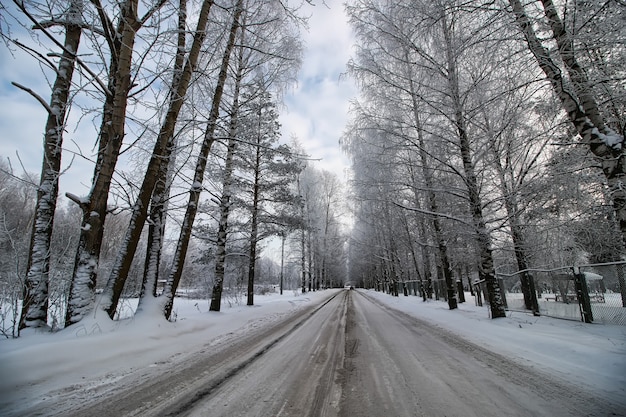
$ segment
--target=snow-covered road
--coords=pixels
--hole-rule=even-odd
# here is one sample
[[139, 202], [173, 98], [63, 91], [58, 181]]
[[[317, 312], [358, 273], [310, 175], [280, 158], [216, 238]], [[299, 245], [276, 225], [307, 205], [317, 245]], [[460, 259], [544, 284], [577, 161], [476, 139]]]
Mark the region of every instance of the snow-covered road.
[[334, 298], [323, 308], [244, 369], [234, 375], [183, 413], [179, 410], [172, 414], [191, 416], [432, 416], [547, 416], [608, 415], [620, 409], [583, 390], [521, 365], [451, 334], [389, 308], [356, 291], [345, 291]]
[[551, 416], [608, 415], [621, 410], [619, 405], [611, 405], [594, 394], [538, 371], [522, 365], [431, 324], [404, 314], [358, 292], [350, 299], [346, 333], [346, 357], [344, 368], [343, 396], [339, 410], [340, 416], [478, 416]]
[[[446, 311], [442, 303], [423, 303], [413, 297], [396, 298], [370, 291], [332, 291], [292, 298], [293, 307], [283, 311], [269, 305], [211, 317], [203, 315], [176, 324], [159, 322], [157, 326], [172, 326], [169, 332], [176, 330], [176, 339], [146, 330], [133, 339], [139, 324], [108, 334], [71, 340], [72, 344], [64, 344], [60, 334], [55, 347], [68, 346], [90, 340], [91, 352], [85, 352], [90, 361], [74, 361], [85, 367], [81, 378], [78, 366], [68, 367], [72, 355], [65, 351], [65, 361], [56, 366], [15, 366], [11, 381], [0, 382], [0, 391], [11, 386], [17, 387], [7, 415], [122, 416], [530, 416], [624, 415], [624, 403], [616, 393], [602, 385], [581, 383], [543, 364], [539, 366], [527, 358], [537, 357], [536, 353], [523, 357], [508, 353], [516, 344], [504, 344], [505, 349], [490, 348], [483, 343], [470, 342], [462, 331], [451, 332], [439, 322], [427, 321], [395, 309], [405, 303], [413, 309], [464, 324], [474, 332], [495, 331], [514, 339], [515, 329], [527, 335], [529, 343], [540, 342], [544, 352], [549, 341], [568, 335], [567, 343], [554, 345], [550, 363], [557, 363], [559, 369], [576, 370], [568, 361], [576, 357], [573, 353], [562, 355], [575, 338], [580, 340], [577, 346], [585, 353], [585, 333], [602, 333], [603, 327], [586, 326], [570, 330], [569, 324], [546, 319], [551, 331], [550, 338], [543, 337], [544, 329], [540, 323], [509, 326], [510, 317], [498, 323], [471, 319], [483, 311], [470, 306], [457, 313]], [[48, 352], [48, 359], [64, 357], [63, 351], [43, 350], [55, 346], [48, 342], [36, 351], [36, 346], [19, 348], [24, 340], [4, 346], [3, 358], [24, 361], [37, 351]], [[594, 341], [595, 351], [614, 363], [623, 365], [621, 339], [618, 333], [608, 339]], [[117, 361], [102, 355], [96, 347], [110, 339], [116, 341], [120, 349], [114, 350], [108, 345], [109, 356], [118, 352]], [[124, 369], [121, 355], [128, 355], [135, 370]], [[252, 315], [265, 309], [276, 313], [251, 319]], [[217, 322], [230, 323], [230, 331], [220, 332]], [[612, 377], [613, 389], [619, 391], [620, 377]], [[120, 345], [126, 333], [129, 346]], [[53, 383], [65, 377], [69, 383]], [[21, 355], [23, 350], [30, 350], [31, 355]], [[46, 396], [34, 397], [38, 391]], [[603, 342], [614, 347], [605, 349]], [[565, 326], [557, 331], [555, 324]], [[606, 328], [613, 334], [617, 328]]]

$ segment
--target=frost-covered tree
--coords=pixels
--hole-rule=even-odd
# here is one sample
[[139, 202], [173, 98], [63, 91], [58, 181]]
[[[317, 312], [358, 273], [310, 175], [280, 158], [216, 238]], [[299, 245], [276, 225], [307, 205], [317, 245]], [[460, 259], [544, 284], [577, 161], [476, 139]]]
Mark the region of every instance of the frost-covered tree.
[[[430, 211], [429, 215], [452, 219], [472, 225], [477, 251], [480, 276], [487, 284], [493, 317], [502, 317], [504, 313], [502, 301], [496, 281], [492, 253], [493, 247], [484, 207], [486, 191], [481, 188], [484, 165], [482, 154], [474, 149], [482, 147], [473, 131], [471, 123], [473, 110], [468, 106], [468, 101], [477, 85], [467, 76], [472, 70], [471, 52], [493, 26], [494, 17], [475, 18], [461, 7], [457, 8], [450, 2], [437, 2], [411, 3], [405, 2], [385, 3], [361, 1], [348, 8], [361, 45], [352, 66], [355, 76], [361, 77], [363, 89], [372, 91], [364, 100], [373, 100], [366, 115], [374, 120], [372, 125], [381, 130], [380, 141], [392, 139], [395, 143], [423, 149], [428, 157], [425, 165], [419, 156], [412, 160], [425, 168], [435, 167], [442, 177], [457, 176], [465, 190], [452, 189], [446, 194], [466, 201], [466, 209], [460, 213], [439, 213]], [[455, 291], [447, 256], [448, 239], [444, 237], [444, 231], [438, 226], [437, 239], [439, 267], [451, 299]], [[420, 146], [419, 137], [428, 131], [428, 141], [440, 141], [439, 147], [426, 149], [423, 140]], [[425, 189], [431, 193], [436, 187], [428, 174]], [[382, 108], [385, 112], [375, 111]]]
[[7, 337], [17, 337], [18, 333], [19, 309], [19, 301], [22, 296], [29, 244], [29, 233], [32, 228], [36, 196], [35, 192], [36, 188], [28, 177], [22, 179], [13, 175], [10, 165], [4, 161], [0, 161], [0, 301], [3, 307], [0, 311], [0, 335]]
[[[108, 279], [103, 307], [112, 318], [114, 313], [133, 261], [142, 230], [148, 214], [148, 209], [151, 205], [156, 223], [149, 238], [150, 248], [146, 271], [147, 275], [143, 293], [146, 297], [155, 296], [151, 289], [155, 287], [156, 271], [155, 263], [160, 259], [158, 253], [162, 248], [156, 240], [162, 237], [164, 219], [160, 213], [166, 200], [164, 196], [168, 189], [169, 168], [171, 167], [171, 156], [175, 146], [175, 128], [188, 90], [201, 55], [201, 51], [207, 32], [210, 11], [214, 2], [210, 0], [204, 0], [199, 11], [192, 42], [188, 53], [184, 47], [185, 40], [180, 32], [186, 18], [186, 3], [179, 3], [177, 45], [168, 107], [155, 142], [138, 195], [132, 209], [132, 215], [125, 239], [120, 248], [116, 263]], [[156, 194], [152, 197], [156, 187]]]
[[95, 290], [99, 258], [108, 206], [109, 193], [125, 135], [127, 109], [134, 79], [133, 74], [136, 70], [133, 66], [138, 63], [134, 58], [136, 38], [139, 31], [166, 2], [156, 2], [143, 15], [139, 15], [138, 0], [126, 0], [113, 6], [109, 12], [115, 17], [110, 16], [104, 7], [95, 7], [100, 21], [92, 23], [98, 26], [105, 40], [110, 57], [100, 128], [98, 134], [98, 150], [90, 193], [84, 199], [70, 193], [65, 194], [82, 208], [83, 215], [79, 243], [76, 255], [73, 276], [65, 322], [67, 326], [78, 322], [93, 309], [95, 298]]
[[[623, 72], [624, 40], [623, 22], [626, 6], [620, 2], [564, 2], [561, 11], [552, 0], [544, 0], [530, 3], [535, 7], [533, 15], [527, 11], [528, 7], [518, 0], [509, 0], [513, 15], [538, 65], [553, 89], [574, 128], [582, 141], [601, 162], [622, 236], [622, 240], [626, 242], [626, 188], [623, 183], [626, 176], [626, 148], [624, 144], [624, 115]], [[534, 24], [534, 17], [550, 29], [539, 34]], [[591, 29], [596, 39], [587, 35]], [[613, 90], [606, 91], [609, 85]], [[553, 48], [550, 41], [558, 47]], [[605, 99], [603, 107], [601, 99]]]
[[321, 170], [308, 166], [302, 172], [300, 178], [301, 190], [304, 190], [304, 194], [300, 194], [304, 208], [303, 219], [306, 229], [306, 251], [308, 255], [309, 277], [311, 288], [316, 290], [338, 285], [344, 281], [346, 260], [346, 254], [344, 244], [347, 240], [344, 222], [347, 212], [344, 190], [344, 186], [335, 174], [326, 170]]
[[[34, 22], [36, 27], [46, 32], [48, 31], [47, 25], [58, 25], [64, 28], [65, 33], [55, 78], [49, 103], [43, 103], [48, 114], [44, 132], [44, 151], [34, 219], [24, 285], [22, 309], [20, 320], [19, 329], [43, 327], [47, 326], [48, 319], [50, 259], [52, 234], [57, 201], [63, 141], [63, 133], [70, 102], [70, 89], [83, 26], [82, 11], [84, 2], [80, 0], [68, 1], [67, 9], [62, 16], [56, 16], [46, 24]], [[18, 3], [18, 7], [26, 14], [31, 16], [24, 3]]]
[[223, 53], [216, 86], [213, 96], [209, 117], [201, 146], [195, 166], [193, 180], [189, 192], [189, 197], [174, 257], [174, 267], [167, 280], [164, 290], [167, 299], [164, 310], [166, 319], [170, 316], [173, 303], [173, 298], [181, 276], [192, 231], [194, 220], [198, 209], [200, 194], [202, 190], [205, 171], [210, 150], [215, 140], [215, 134], [219, 116], [221, 103], [227, 76], [229, 64], [241, 24], [240, 20], [243, 10], [243, 0], [238, 0], [233, 11], [232, 20], [228, 34], [228, 40]]
[[[253, 305], [258, 243], [269, 236], [277, 235], [280, 229], [285, 226], [284, 206], [299, 204], [294, 185], [299, 167], [295, 159], [293, 150], [288, 146], [279, 144], [280, 128], [275, 103], [262, 80], [251, 86], [246, 97], [246, 111], [241, 120], [240, 141], [237, 166], [238, 174], [235, 189], [238, 195], [238, 204], [249, 213], [249, 222], [246, 227], [248, 238], [248, 255], [249, 261], [247, 287], [247, 305]], [[223, 282], [216, 276], [211, 303], [211, 310], [219, 312]]]

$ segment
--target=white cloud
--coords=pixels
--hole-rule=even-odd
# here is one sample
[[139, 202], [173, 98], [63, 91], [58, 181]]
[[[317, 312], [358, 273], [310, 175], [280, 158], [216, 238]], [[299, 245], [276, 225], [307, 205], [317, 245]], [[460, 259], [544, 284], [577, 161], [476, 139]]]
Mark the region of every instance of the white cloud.
[[[321, 158], [314, 166], [335, 172], [341, 180], [349, 164], [338, 143], [348, 116], [348, 101], [357, 94], [353, 83], [344, 77], [340, 79], [350, 55], [353, 40], [341, 2], [336, 0], [325, 0], [326, 5], [316, 1], [316, 6], [305, 6], [301, 11], [311, 15], [308, 31], [303, 31], [305, 46], [305, 54], [297, 85], [285, 97], [286, 108], [281, 116], [283, 127], [284, 140], [288, 141], [292, 134], [296, 135], [308, 154], [314, 159]], [[21, 176], [22, 170], [16, 156], [18, 152], [27, 172], [34, 173], [37, 180], [40, 171], [43, 151], [43, 132], [47, 114], [35, 98], [9, 84], [14, 81], [33, 89], [45, 100], [49, 99], [50, 87], [35, 60], [20, 51], [16, 51], [13, 57], [3, 45], [0, 50], [0, 152], [2, 158], [10, 157], [17, 174]], [[81, 151], [89, 156], [93, 156], [98, 126], [94, 126], [90, 115], [82, 119], [76, 131], [74, 123], [78, 123], [79, 112], [75, 107], [64, 140], [64, 147], [69, 150], [63, 157], [63, 167], [67, 169], [72, 153]], [[78, 156], [61, 179], [61, 193], [70, 192], [79, 195], [87, 194], [93, 172], [93, 164]]]
[[348, 118], [349, 100], [356, 96], [356, 88], [352, 81], [341, 76], [346, 70], [346, 64], [350, 56], [353, 39], [342, 4], [338, 1], [326, 1], [327, 6], [320, 3], [312, 9], [308, 32], [304, 32], [306, 49], [297, 87], [285, 96], [286, 108], [281, 117], [285, 139], [295, 134], [311, 158], [322, 158], [316, 166], [334, 172], [343, 180], [345, 171], [349, 166], [349, 161], [340, 149], [339, 141]]

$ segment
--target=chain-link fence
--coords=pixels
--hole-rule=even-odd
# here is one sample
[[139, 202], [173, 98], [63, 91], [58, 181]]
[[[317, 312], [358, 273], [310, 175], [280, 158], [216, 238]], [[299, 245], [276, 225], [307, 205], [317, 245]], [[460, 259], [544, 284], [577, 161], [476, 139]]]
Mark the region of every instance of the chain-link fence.
[[538, 314], [552, 317], [610, 324], [626, 325], [626, 286], [625, 282], [626, 262], [609, 263], [563, 267], [552, 269], [530, 269], [512, 274], [498, 274], [497, 277], [506, 299], [506, 305], [509, 310], [537, 311]]
[[[626, 325], [626, 261], [609, 263], [561, 267], [552, 269], [529, 269], [511, 274], [497, 273], [497, 280], [502, 291], [505, 308], [510, 311], [519, 311], [532, 312], [537, 315], [595, 323]], [[426, 281], [412, 280], [381, 283], [378, 289], [389, 293], [420, 296], [426, 299], [447, 300], [447, 289], [445, 280], [434, 279]], [[471, 290], [478, 306], [488, 302], [487, 290], [484, 280], [473, 283]], [[457, 296], [461, 302], [465, 301], [464, 287], [457, 281]]]
[[598, 322], [615, 324], [626, 325], [626, 284], [625, 279], [626, 267], [626, 263], [611, 263], [607, 264], [584, 265], [580, 267], [580, 272], [585, 275], [591, 303], [591, 308], [593, 315], [593, 320]]

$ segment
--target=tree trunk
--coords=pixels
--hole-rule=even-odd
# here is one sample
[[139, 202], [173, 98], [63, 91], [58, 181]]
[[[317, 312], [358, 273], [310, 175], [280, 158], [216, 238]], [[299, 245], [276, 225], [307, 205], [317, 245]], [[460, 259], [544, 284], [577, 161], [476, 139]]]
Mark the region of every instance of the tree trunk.
[[[216, 246], [215, 275], [215, 282], [223, 283], [225, 272], [225, 265], [228, 222], [228, 217], [230, 209], [231, 184], [231, 180], [233, 168], [232, 160], [235, 147], [235, 142], [231, 139], [234, 134], [235, 126], [232, 124], [235, 123], [231, 118], [231, 138], [229, 141], [225, 169], [222, 197], [220, 203], [220, 216]], [[215, 305], [212, 300], [211, 306]], [[213, 294], [215, 297], [215, 288]], [[218, 309], [213, 311], [219, 311], [219, 305]], [[220, 297], [221, 299], [221, 290]]]
[[301, 265], [301, 290], [302, 294], [306, 293], [306, 264], [305, 241], [305, 230], [303, 226], [300, 231], [300, 243], [301, 257], [300, 261]]
[[237, 132], [238, 123], [239, 101], [240, 86], [241, 82], [243, 65], [243, 51], [240, 49], [239, 61], [237, 70], [229, 130], [229, 135], [228, 146], [225, 164], [222, 195], [220, 201], [220, 216], [216, 247], [215, 276], [215, 282], [224, 282], [227, 235], [228, 231], [228, 218], [230, 211], [232, 189], [233, 163], [233, 159], [236, 147], [235, 137]]
[[198, 205], [209, 152], [215, 139], [214, 135], [219, 115], [219, 109], [227, 75], [230, 58], [235, 42], [237, 32], [239, 28], [239, 19], [242, 13], [243, 0], [238, 0], [229, 33], [227, 44], [223, 56], [208, 122], [200, 152], [196, 165], [193, 182], [189, 192], [189, 199], [174, 257], [174, 266], [165, 286], [164, 293], [169, 299], [165, 306], [165, 316], [169, 319], [173, 303], [173, 298], [181, 277], [187, 250]]
[[451, 34], [444, 12], [442, 19], [442, 25], [446, 46], [448, 81], [454, 113], [454, 121], [458, 132], [459, 142], [465, 177], [465, 181], [468, 191], [470, 209], [474, 222], [481, 261], [479, 273], [486, 284], [492, 318], [498, 318], [506, 316], [501, 290], [495, 276], [495, 271], [493, 262], [491, 238], [484, 219], [478, 183], [471, 154], [470, 140], [467, 134], [467, 130], [463, 112], [463, 107], [459, 91], [459, 83], [455, 59], [453, 52]]
[[168, 154], [169, 164], [162, 164], [150, 204], [150, 217], [142, 286], [139, 300], [138, 313], [145, 299], [156, 297], [157, 284], [160, 270], [161, 255], [164, 239], [164, 235], [166, 223], [169, 195], [171, 186], [173, 165], [176, 159]]
[[576, 59], [572, 38], [566, 30], [557, 12], [552, 0], [541, 0], [552, 31], [558, 46], [558, 52], [564, 63], [577, 96], [586, 115], [594, 126], [601, 132], [605, 134], [613, 133], [605, 125], [593, 95], [591, 85], [587, 77], [585, 72]]
[[166, 155], [170, 154], [174, 146], [174, 138], [173, 134], [193, 72], [195, 71], [202, 44], [205, 38], [209, 12], [213, 4], [213, 0], [205, 0], [200, 11], [191, 49], [178, 85], [174, 86], [168, 110], [158, 136], [136, 201], [132, 209], [130, 224], [101, 298], [100, 307], [113, 317], [126, 280], [128, 275], [147, 215], [150, 200], [161, 169], [161, 165], [169, 162]]
[[306, 244], [307, 248], [308, 268], [308, 273], [309, 291], [316, 291], [317, 289], [314, 284], [314, 266], [313, 262], [312, 241], [311, 232], [310, 227], [307, 231], [307, 240]]
[[[302, 197], [302, 192], [300, 178], [300, 172], [297, 178], [297, 188], [300, 193], [300, 213], [302, 224], [301, 222], [300, 235], [300, 243], [301, 257], [300, 261], [301, 271], [301, 282], [302, 294], [306, 293], [306, 261], [305, 244], [306, 228], [304, 224], [306, 214], [305, 213], [305, 201]], [[311, 289], [309, 283], [309, 290]]]
[[[434, 192], [432, 176], [431, 172], [429, 168], [422, 127], [419, 115], [417, 97], [412, 76], [409, 81], [410, 89], [413, 103], [413, 117], [417, 131], [419, 152], [422, 165], [422, 170], [425, 183], [427, 190], [430, 211], [434, 213], [438, 212], [437, 198]], [[456, 293], [447, 251], [447, 245], [443, 233], [440, 220], [437, 216], [434, 216], [432, 221], [442, 270], [446, 284], [448, 305], [450, 310], [458, 308], [457, 300], [455, 295]]]
[[[408, 221], [405, 214], [403, 221], [404, 231], [406, 232], [407, 240], [407, 244], [412, 263], [413, 268], [415, 272], [416, 277], [422, 286], [423, 284], [423, 279], [419, 269], [419, 263], [417, 257], [416, 251], [412, 241], [412, 237]], [[419, 227], [420, 232], [420, 236], [423, 240], [425, 234], [421, 234], [423, 231], [422, 227]], [[417, 223], [422, 223], [420, 218]], [[411, 177], [414, 178], [414, 176], [411, 172]], [[417, 193], [415, 193], [416, 197], [417, 200]], [[412, 166], [410, 169], [412, 170]]]
[[258, 200], [258, 187], [255, 187], [253, 207], [251, 225], [249, 245], [250, 245], [249, 252], [249, 265], [248, 272], [247, 295], [247, 305], [250, 306], [254, 305], [254, 287], [256, 268], [255, 270], [256, 262], [256, 258], [258, 227], [258, 216], [257, 212]]
[[[258, 214], [259, 208], [260, 190], [259, 186], [260, 180], [261, 148], [260, 149], [261, 137], [260, 127], [261, 115], [261, 111], [259, 108], [259, 131], [257, 137], [257, 146], [255, 152], [255, 164], [253, 190], [253, 200], [251, 218], [251, 226], [249, 244], [250, 248], [249, 253], [248, 285], [247, 286], [247, 305], [250, 306], [254, 305], [254, 286], [255, 276], [256, 254], [258, 239]], [[220, 289], [220, 297], [221, 295], [221, 287]]]
[[[528, 268], [528, 253], [521, 224], [519, 206], [517, 196], [518, 192], [515, 188], [515, 184], [522, 185], [524, 174], [522, 174], [518, 177], [514, 175], [513, 160], [510, 144], [506, 144], [506, 152], [504, 156], [498, 149], [496, 138], [496, 133], [492, 129], [492, 125], [486, 109], [481, 102], [480, 109], [483, 116], [486, 134], [490, 143], [489, 148], [493, 154], [494, 164], [497, 174], [506, 212], [514, 250], [520, 276], [520, 284], [524, 299], [525, 308], [535, 313], [539, 312], [536, 294], [532, 276], [526, 271]], [[536, 156], [530, 165], [523, 170], [527, 173], [530, 168], [537, 160]], [[509, 176], [509, 182], [507, 182], [507, 171]], [[506, 165], [504, 167], [502, 161], [503, 159]]]
[[117, 48], [111, 52], [110, 78], [107, 98], [104, 107], [99, 139], [99, 150], [91, 191], [86, 199], [80, 199], [72, 195], [67, 196], [80, 205], [83, 215], [79, 240], [66, 314], [66, 326], [76, 323], [92, 310], [95, 298], [94, 293], [105, 219], [107, 212], [107, 201], [112, 178], [114, 173], [124, 136], [126, 112], [131, 75], [132, 55], [137, 31], [141, 25], [136, 14], [138, 0], [127, 0], [122, 5], [122, 11], [115, 37], [111, 43]]
[[[137, 309], [137, 313], [140, 313], [146, 300], [155, 298], [157, 294], [157, 285], [159, 274], [165, 227], [168, 201], [175, 162], [174, 151], [176, 145], [174, 135], [172, 146], [168, 147], [164, 154], [164, 161], [160, 166], [150, 204], [150, 218], [143, 281]], [[175, 94], [182, 77], [186, 52], [186, 21], [187, 13], [186, 0], [180, 0], [178, 14], [178, 39], [171, 90]]]
[[47, 327], [49, 270], [50, 264], [50, 248], [57, 197], [61, 164], [63, 133], [76, 57], [81, 37], [81, 28], [79, 23], [82, 19], [83, 0], [71, 0], [66, 18], [64, 48], [59, 63], [50, 101], [44, 137], [44, 155], [33, 224], [26, 276], [24, 283], [22, 308], [18, 331], [28, 328]]
[[600, 159], [602, 166], [612, 198], [613, 205], [619, 225], [623, 241], [626, 245], [626, 188], [624, 181], [626, 174], [626, 150], [624, 146], [624, 137], [605, 126], [593, 99], [593, 95], [586, 80], [584, 73], [576, 61], [571, 42], [558, 18], [551, 1], [543, 0], [545, 10], [559, 48], [559, 53], [569, 72], [571, 81], [579, 94], [571, 89], [547, 48], [543, 47], [535, 32], [520, 0], [508, 0], [515, 15], [517, 23], [525, 37], [530, 50], [540, 67], [547, 77], [574, 127], [584, 142], [589, 145], [591, 152]]

